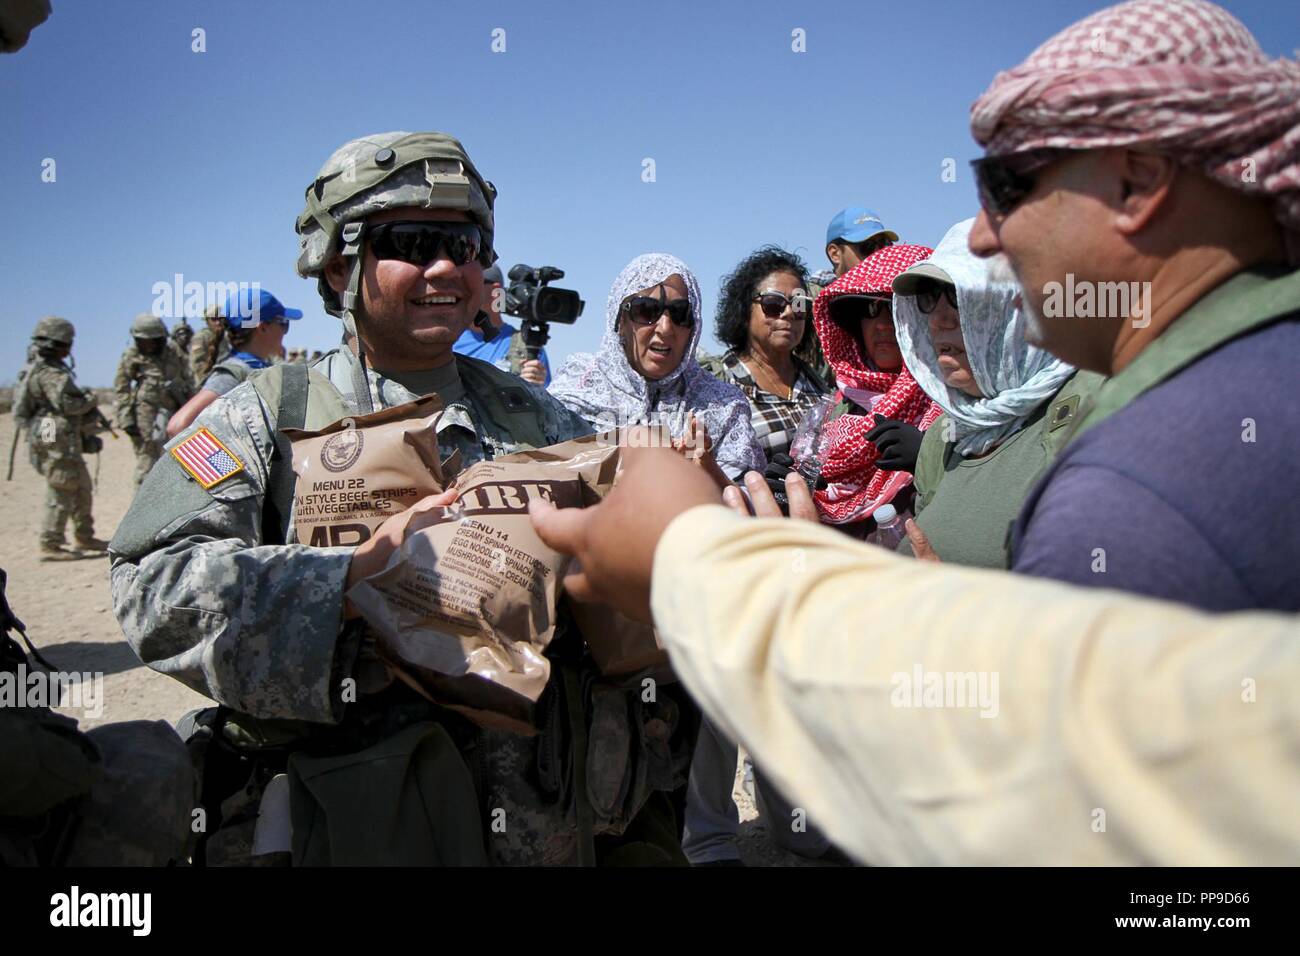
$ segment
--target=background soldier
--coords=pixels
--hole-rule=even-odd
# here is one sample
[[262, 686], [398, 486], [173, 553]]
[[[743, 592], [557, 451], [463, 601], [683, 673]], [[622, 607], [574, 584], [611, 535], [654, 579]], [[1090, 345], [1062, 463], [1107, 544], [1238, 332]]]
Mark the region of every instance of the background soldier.
[[[281, 847], [297, 863], [683, 863], [669, 792], [683, 785], [694, 727], [667, 686], [651, 694], [601, 679], [579, 634], [567, 625], [547, 649], [553, 663], [541, 728], [534, 738], [482, 727], [415, 694], [378, 660], [373, 636], [344, 597], [350, 585], [382, 568], [402, 537], [390, 521], [359, 547], [312, 548], [293, 543], [291, 450], [282, 427], [318, 427], [436, 391], [447, 405], [437, 427], [440, 454], [459, 453], [464, 464], [591, 433], [590, 427], [543, 391], [487, 363], [452, 353], [452, 345], [482, 307], [482, 268], [492, 261], [494, 187], [481, 178], [458, 141], [441, 133], [387, 133], [353, 141], [334, 152], [307, 191], [307, 208], [299, 218], [299, 274], [315, 277], [327, 311], [342, 318], [350, 341], [310, 367], [285, 363], [260, 372], [206, 408], [176, 447], [221, 442], [200, 482], [172, 455], [150, 472], [111, 544], [114, 609], [128, 639], [147, 664], [211, 696], [223, 706], [192, 718], [195, 750], [207, 739], [203, 792], [223, 821], [201, 848], [204, 859], [250, 861], [252, 831], [271, 805], [287, 800], [293, 832]], [[265, 785], [280, 772], [289, 775], [288, 788]], [[382, 770], [399, 762], [410, 771], [395, 775]]]
[[15, 399], [14, 414], [19, 427], [27, 430], [30, 461], [47, 482], [46, 506], [40, 541], [41, 560], [67, 560], [80, 556], [65, 547], [65, 526], [71, 516], [77, 548], [83, 551], [104, 551], [107, 543], [94, 537], [92, 510], [92, 481], [83, 458], [83, 451], [97, 452], [103, 444], [95, 433], [101, 417], [93, 393], [79, 388], [74, 382], [72, 370], [65, 361], [70, 355], [75, 333], [71, 321], [49, 315], [38, 322], [31, 337], [39, 355], [22, 381]]
[[188, 323], [186, 318], [183, 314], [173, 327], [170, 334], [171, 340], [175, 347], [188, 364], [189, 349], [194, 335], [194, 329]]
[[131, 438], [136, 454], [135, 482], [137, 486], [162, 453], [166, 438], [166, 424], [171, 415], [193, 396], [195, 389], [187, 361], [168, 339], [167, 329], [161, 319], [149, 313], [141, 313], [133, 320], [130, 331], [134, 341], [122, 355], [115, 378], [115, 423]]
[[206, 308], [204, 314], [205, 326], [193, 335], [188, 352], [192, 378], [195, 383], [203, 383], [215, 365], [225, 360], [231, 354], [231, 348], [224, 334], [224, 320], [220, 313], [220, 306], [215, 303]]

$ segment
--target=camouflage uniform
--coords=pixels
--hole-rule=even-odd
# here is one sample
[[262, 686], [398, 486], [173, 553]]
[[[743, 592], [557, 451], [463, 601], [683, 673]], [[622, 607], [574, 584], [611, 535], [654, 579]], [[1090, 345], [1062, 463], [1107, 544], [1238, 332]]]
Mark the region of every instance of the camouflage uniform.
[[161, 454], [166, 440], [166, 422], [195, 392], [188, 362], [169, 340], [164, 340], [163, 348], [158, 355], [145, 355], [135, 343], [128, 347], [121, 357], [115, 378], [115, 424], [131, 437], [136, 457], [134, 480], [137, 487]]
[[[339, 628], [352, 547], [260, 546], [276, 413], [248, 381], [211, 404], [192, 426], [208, 428], [244, 464], [244, 470], [206, 492], [169, 458], [152, 471], [113, 540], [112, 590], [115, 610], [129, 641], [146, 663], [239, 712], [257, 718], [338, 724], [345, 710], [340, 694], [340, 676], [359, 674], [369, 656], [369, 635]], [[537, 739], [484, 729], [477, 734], [485, 806], [505, 808], [510, 825], [489, 843], [491, 861], [503, 864], [565, 863], [574, 860], [578, 833], [561, 805], [548, 805], [534, 783]], [[465, 465], [527, 448], [511, 436], [510, 423], [492, 419], [485, 404], [469, 392], [449, 405], [437, 428], [442, 457], [458, 452]], [[541, 424], [547, 445], [592, 432], [589, 425], [536, 387], [512, 378], [509, 383], [529, 390], [542, 413]], [[313, 369], [326, 375], [350, 409], [359, 408], [351, 389], [354, 358], [342, 348], [328, 353]], [[383, 408], [418, 397], [396, 381], [368, 373]], [[620, 738], [621, 751], [606, 758], [609, 765], [627, 765], [627, 741]], [[455, 363], [493, 367], [459, 355]], [[625, 694], [609, 702], [625, 711]], [[628, 822], [619, 817], [615, 832]]]
[[92, 482], [83, 457], [83, 436], [93, 432], [93, 426], [85, 419], [98, 407], [93, 392], [81, 390], [75, 383], [71, 370], [63, 361], [42, 355], [33, 364], [22, 384], [22, 391], [16, 403], [15, 414], [27, 427], [29, 455], [32, 465], [48, 482], [40, 541], [43, 552], [58, 552], [65, 543], [65, 527], [70, 517], [78, 544], [95, 548], [92, 509]]
[[[359, 753], [394, 738], [411, 716], [446, 729], [472, 779], [487, 857], [493, 864], [562, 864], [592, 859], [593, 834], [612, 837], [596, 849], [608, 861], [684, 862], [672, 827], [652, 829], [669, 792], [684, 783], [691, 743], [672, 749], [667, 739], [680, 727], [691, 733], [671, 692], [643, 705], [639, 681], [633, 689], [598, 678], [587, 656], [555, 657], [537, 737], [479, 728], [459, 715], [430, 704], [378, 666], [373, 633], [363, 624], [343, 622], [344, 591], [354, 548], [298, 545], [290, 525], [285, 544], [268, 543], [267, 520], [279, 410], [262, 391], [284, 368], [263, 370], [207, 407], [190, 429], [207, 428], [244, 466], [206, 491], [170, 456], [151, 471], [111, 543], [113, 603], [126, 637], [147, 664], [223, 704], [225, 717], [199, 717], [192, 740], [205, 749], [205, 775], [215, 775], [212, 747], [251, 745], [253, 775], [244, 765], [221, 803], [222, 828], [205, 840], [206, 861], [251, 862], [250, 839], [265, 781], [281, 771], [286, 751], [291, 780], [296, 757], [309, 752], [314, 759]], [[540, 389], [479, 360], [456, 356], [437, 386], [448, 406], [437, 427], [441, 455], [459, 454], [463, 466], [531, 447], [516, 435], [530, 433], [532, 444], [550, 444], [591, 433], [590, 426]], [[351, 412], [412, 401], [417, 394], [366, 367], [346, 346], [328, 353], [311, 367]], [[420, 205], [434, 179], [421, 168], [405, 194], [390, 206]], [[368, 138], [352, 155], [390, 166], [379, 158], [399, 134]], [[330, 243], [311, 246], [305, 237], [300, 273], [318, 275]], [[576, 632], [558, 633], [547, 654], [561, 645], [582, 648]], [[354, 320], [321, 284], [327, 310]], [[443, 167], [441, 181], [463, 179], [465, 167]], [[349, 836], [375, 822], [347, 818]], [[490, 198], [474, 210], [491, 227]], [[355, 678], [357, 698], [345, 698], [345, 678]], [[578, 762], [585, 762], [586, 779], [576, 782]], [[359, 162], [358, 181], [371, 172]], [[451, 148], [435, 138], [433, 150]], [[504, 828], [493, 827], [500, 809]]]
[[200, 387], [213, 367], [229, 357], [232, 349], [223, 334], [214, 361], [208, 357], [214, 339], [218, 334], [205, 324], [194, 333], [189, 348], [188, 356], [192, 380]]

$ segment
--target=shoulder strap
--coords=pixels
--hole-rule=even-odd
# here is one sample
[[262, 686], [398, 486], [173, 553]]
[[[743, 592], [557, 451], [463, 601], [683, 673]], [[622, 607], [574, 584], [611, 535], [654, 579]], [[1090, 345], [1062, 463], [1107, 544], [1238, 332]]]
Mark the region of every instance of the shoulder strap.
[[296, 478], [291, 466], [292, 452], [291, 441], [282, 433], [284, 428], [303, 428], [306, 423], [308, 396], [309, 373], [307, 366], [295, 364], [283, 364], [267, 370], [268, 375], [278, 370], [280, 387], [276, 427], [272, 435], [273, 445], [267, 491], [263, 509], [263, 544], [281, 544], [287, 542]]

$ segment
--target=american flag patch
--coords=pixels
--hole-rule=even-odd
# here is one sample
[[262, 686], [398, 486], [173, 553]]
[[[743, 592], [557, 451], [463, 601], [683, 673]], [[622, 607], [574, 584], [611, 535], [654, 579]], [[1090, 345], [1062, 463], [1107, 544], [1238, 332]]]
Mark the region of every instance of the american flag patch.
[[171, 449], [171, 453], [186, 471], [207, 490], [244, 469], [243, 463], [231, 452], [206, 428], [201, 428], [191, 436]]

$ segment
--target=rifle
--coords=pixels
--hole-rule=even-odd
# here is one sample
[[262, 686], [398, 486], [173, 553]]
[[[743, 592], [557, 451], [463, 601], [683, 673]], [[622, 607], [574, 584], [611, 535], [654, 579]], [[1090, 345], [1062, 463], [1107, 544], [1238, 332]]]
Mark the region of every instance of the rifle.
[[16, 449], [19, 439], [22, 430], [15, 423], [15, 428], [8, 459], [8, 464], [6, 476], [6, 482], [11, 481], [13, 473]]
[[97, 405], [90, 413], [92, 423], [95, 424], [100, 431], [107, 431], [115, 440], [120, 436], [114, 429], [112, 425]]

